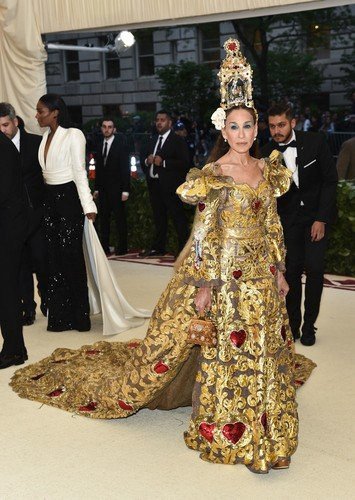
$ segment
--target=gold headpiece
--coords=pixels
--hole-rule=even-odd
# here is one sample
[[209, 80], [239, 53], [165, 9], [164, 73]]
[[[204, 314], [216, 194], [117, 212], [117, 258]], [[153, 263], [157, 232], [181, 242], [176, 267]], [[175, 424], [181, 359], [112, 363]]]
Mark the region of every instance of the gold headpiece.
[[252, 96], [252, 70], [250, 65], [240, 51], [240, 45], [238, 39], [229, 38], [224, 44], [224, 48], [226, 52], [226, 56], [221, 64], [218, 76], [220, 80], [220, 88], [221, 100], [220, 107], [215, 111], [211, 117], [213, 123], [217, 130], [221, 130], [225, 124], [226, 115], [225, 110], [229, 109], [235, 106], [243, 105], [253, 109], [256, 113]]

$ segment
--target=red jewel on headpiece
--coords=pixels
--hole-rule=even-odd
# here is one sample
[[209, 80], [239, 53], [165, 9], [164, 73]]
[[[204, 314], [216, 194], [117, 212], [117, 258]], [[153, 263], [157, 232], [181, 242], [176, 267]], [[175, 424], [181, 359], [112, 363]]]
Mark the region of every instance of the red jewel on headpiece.
[[37, 381], [38, 380], [44, 376], [45, 374], [46, 373], [43, 373], [39, 374], [35, 376], [31, 377], [31, 380]]
[[271, 273], [274, 275], [276, 274], [276, 267], [273, 265], [272, 264], [269, 268]]
[[222, 432], [226, 439], [230, 441], [234, 444], [236, 444], [241, 438], [246, 428], [245, 424], [244, 424], [240, 422], [238, 422], [231, 424], [227, 424], [223, 427]]
[[245, 330], [242, 329], [238, 331], [232, 331], [230, 335], [230, 339], [233, 344], [237, 347], [241, 347], [244, 343], [246, 339], [246, 335], [247, 337]]
[[228, 49], [232, 51], [235, 51], [236, 49], [236, 44], [237, 43], [233, 42], [229, 44], [228, 45]]
[[199, 427], [199, 432], [207, 441], [212, 442], [213, 440], [213, 433], [216, 426], [215, 424], [210, 424], [206, 422], [202, 422]]

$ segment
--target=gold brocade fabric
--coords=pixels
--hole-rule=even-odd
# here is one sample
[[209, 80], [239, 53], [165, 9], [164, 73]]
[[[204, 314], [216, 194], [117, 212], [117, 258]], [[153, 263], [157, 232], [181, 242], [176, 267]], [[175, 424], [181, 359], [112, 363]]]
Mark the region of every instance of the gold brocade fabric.
[[[264, 178], [255, 189], [245, 184], [237, 184], [229, 177], [221, 176], [218, 165], [208, 165], [201, 171], [193, 169], [177, 193], [183, 200], [198, 205], [193, 230], [194, 238], [188, 255], [160, 298], [153, 314], [144, 340], [127, 342], [101, 342], [75, 350], [58, 349], [46, 359], [17, 371], [10, 384], [20, 396], [94, 418], [124, 418], [145, 407], [166, 409], [191, 404], [191, 392], [193, 410], [189, 427], [185, 434], [187, 447], [200, 451], [202, 460], [230, 464], [243, 463], [256, 472], [265, 473], [279, 458], [292, 456], [297, 446], [298, 423], [295, 388], [306, 380], [315, 365], [304, 357], [295, 355], [284, 302], [278, 293], [276, 280], [277, 268], [282, 269], [285, 255], [281, 226], [277, 215], [275, 197], [288, 190], [290, 176], [287, 169], [282, 166], [276, 153], [265, 162]], [[218, 331], [218, 344], [216, 348], [194, 347], [187, 342], [190, 320], [197, 315], [193, 303], [198, 286], [214, 286], [212, 312]]]

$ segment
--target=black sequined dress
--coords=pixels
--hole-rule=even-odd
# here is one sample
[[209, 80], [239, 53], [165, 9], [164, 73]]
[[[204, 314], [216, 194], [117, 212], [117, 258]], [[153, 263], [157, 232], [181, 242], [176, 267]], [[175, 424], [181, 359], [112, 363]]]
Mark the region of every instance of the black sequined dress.
[[71, 182], [59, 185], [47, 185], [45, 201], [45, 232], [48, 246], [49, 266], [48, 313], [48, 331], [60, 331], [76, 329], [85, 330], [90, 328], [88, 291], [86, 271], [82, 244], [83, 236], [84, 216], [75, 183]]

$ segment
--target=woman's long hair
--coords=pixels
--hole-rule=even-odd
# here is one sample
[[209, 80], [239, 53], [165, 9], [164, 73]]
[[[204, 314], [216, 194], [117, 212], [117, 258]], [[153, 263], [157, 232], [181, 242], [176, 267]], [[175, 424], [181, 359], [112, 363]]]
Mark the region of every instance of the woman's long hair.
[[[225, 141], [221, 133], [220, 133], [212, 150], [205, 164], [216, 162], [220, 158], [227, 153], [230, 148], [228, 142]], [[194, 229], [196, 218], [196, 212], [195, 214], [194, 221], [189, 238], [187, 242], [175, 261], [174, 268], [176, 273], [190, 252], [193, 241], [194, 235]], [[243, 105], [239, 106], [236, 106], [227, 110], [226, 113], [226, 118], [233, 110], [244, 109], [249, 112], [253, 119], [254, 123], [257, 123], [257, 115], [254, 109]], [[257, 145], [255, 141], [251, 149], [251, 155], [257, 157]]]
[[58, 116], [57, 121], [59, 126], [66, 128], [70, 127], [69, 126], [69, 116], [67, 107], [64, 101], [60, 95], [51, 93], [49, 93], [42, 96], [39, 100], [46, 107], [51, 111], [58, 110]]

